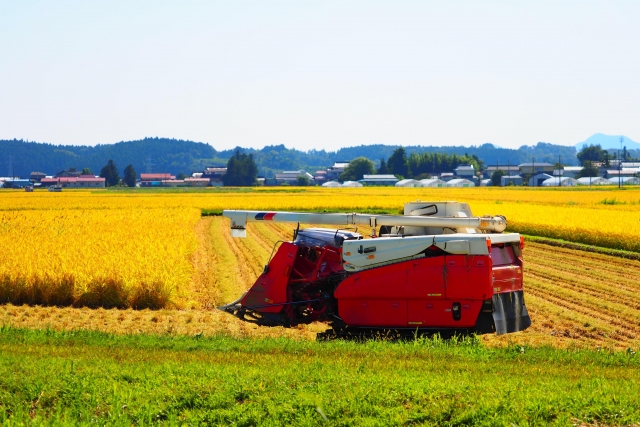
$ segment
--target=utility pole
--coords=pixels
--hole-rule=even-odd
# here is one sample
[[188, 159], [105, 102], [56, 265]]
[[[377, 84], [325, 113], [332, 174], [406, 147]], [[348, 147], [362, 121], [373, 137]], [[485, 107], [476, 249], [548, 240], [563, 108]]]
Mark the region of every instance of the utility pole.
[[558, 185], [560, 188], [561, 184], [561, 156], [559, 153], [558, 170]]
[[535, 171], [535, 157], [532, 157], [532, 182], [534, 187], [536, 186]]
[[618, 164], [619, 176], [618, 174], [619, 182], [619, 188], [621, 188], [622, 176], [621, 177], [622, 162], [621, 158], [620, 153], [622, 149], [622, 146], [624, 138], [622, 135], [620, 138], [620, 149], [618, 152]]
[[7, 166], [8, 164], [8, 173], [12, 180], [15, 181], [14, 172], [12, 155], [10, 154], [9, 156]]

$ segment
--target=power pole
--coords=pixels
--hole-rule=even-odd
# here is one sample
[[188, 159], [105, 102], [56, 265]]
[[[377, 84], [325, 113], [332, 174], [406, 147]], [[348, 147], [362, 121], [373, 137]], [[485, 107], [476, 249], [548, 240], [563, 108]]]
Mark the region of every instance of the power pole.
[[146, 161], [144, 162], [146, 169], [146, 173], [150, 173], [149, 174], [153, 172], [153, 168], [154, 164], [153, 164], [151, 156], [148, 156]]
[[622, 176], [621, 177], [622, 162], [621, 158], [620, 153], [622, 149], [622, 146], [624, 138], [622, 135], [620, 138], [620, 149], [618, 152], [618, 164], [619, 176], [618, 174], [619, 182], [619, 188], [621, 188], [621, 184]]
[[558, 185], [560, 188], [561, 184], [561, 156], [559, 153], [558, 170]]
[[532, 157], [532, 182], [534, 187], [536, 186], [535, 171], [535, 157]]
[[15, 180], [14, 174], [13, 161], [11, 153], [8, 158], [7, 167], [8, 165], [8, 175], [12, 178], [10, 179]]

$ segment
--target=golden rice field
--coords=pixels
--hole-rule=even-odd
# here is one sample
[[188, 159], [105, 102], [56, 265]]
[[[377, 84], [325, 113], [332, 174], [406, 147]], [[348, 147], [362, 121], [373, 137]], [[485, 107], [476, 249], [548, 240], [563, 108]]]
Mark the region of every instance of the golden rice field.
[[[640, 190], [528, 189], [406, 189], [392, 188], [308, 189], [286, 192], [263, 189], [247, 192], [152, 192], [68, 191], [57, 193], [0, 192], [0, 303], [0, 324], [35, 327], [88, 328], [123, 332], [200, 333], [211, 334], [223, 332], [238, 336], [271, 335], [311, 338], [324, 326], [312, 325], [291, 330], [257, 328], [214, 310], [215, 305], [233, 300], [255, 281], [277, 240], [290, 237], [292, 224], [250, 224], [248, 239], [230, 239], [227, 220], [220, 217], [200, 217], [201, 210], [243, 209], [360, 211], [365, 210], [397, 212], [407, 200], [456, 200], [468, 202], [476, 214], [501, 214], [506, 216], [513, 231], [640, 252]], [[528, 331], [504, 337], [484, 337], [485, 341], [498, 345], [514, 340], [538, 344], [620, 347], [637, 347], [640, 340], [640, 262], [603, 255], [530, 243], [525, 248], [525, 290], [533, 325]], [[86, 307], [165, 308], [161, 310], [95, 310]], [[21, 304], [35, 304], [41, 307], [28, 307]], [[45, 307], [54, 305], [78, 308]]]

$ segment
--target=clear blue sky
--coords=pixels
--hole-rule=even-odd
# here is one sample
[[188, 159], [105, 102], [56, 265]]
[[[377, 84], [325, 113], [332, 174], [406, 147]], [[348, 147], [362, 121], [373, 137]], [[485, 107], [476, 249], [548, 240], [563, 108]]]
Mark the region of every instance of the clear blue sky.
[[571, 146], [597, 132], [626, 136], [640, 141], [640, 1], [632, 1], [290, 1], [6, 1], [0, 1], [0, 139], [19, 138], [58, 144], [96, 144], [159, 136], [207, 142], [219, 149], [241, 146], [260, 147], [277, 143], [306, 150], [377, 143], [411, 145], [477, 145], [488, 141], [507, 148], [544, 141]]

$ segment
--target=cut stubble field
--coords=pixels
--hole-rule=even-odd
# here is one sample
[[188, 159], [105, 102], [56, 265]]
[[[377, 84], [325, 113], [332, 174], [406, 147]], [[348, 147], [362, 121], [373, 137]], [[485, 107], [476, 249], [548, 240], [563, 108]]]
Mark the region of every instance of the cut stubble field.
[[[192, 256], [194, 267], [193, 279], [189, 285], [189, 306], [181, 309], [136, 310], [47, 307], [9, 304], [0, 306], [0, 323], [20, 327], [50, 328], [61, 330], [88, 328], [117, 333], [167, 333], [193, 335], [200, 334], [213, 335], [222, 333], [237, 337], [289, 337], [299, 339], [315, 339], [315, 334], [327, 328], [322, 324], [303, 325], [293, 329], [260, 327], [240, 321], [227, 314], [217, 311], [214, 307], [233, 301], [254, 283], [268, 260], [276, 242], [289, 239], [293, 231], [289, 225], [273, 223], [251, 224], [246, 239], [230, 238], [228, 220], [221, 216], [202, 217], [196, 226], [198, 247]], [[524, 251], [526, 304], [534, 324], [524, 332], [502, 336], [484, 335], [481, 339], [486, 345], [501, 346], [517, 343], [523, 345], [550, 345], [563, 348], [572, 347], [626, 349], [640, 346], [640, 261], [527, 241]]]

